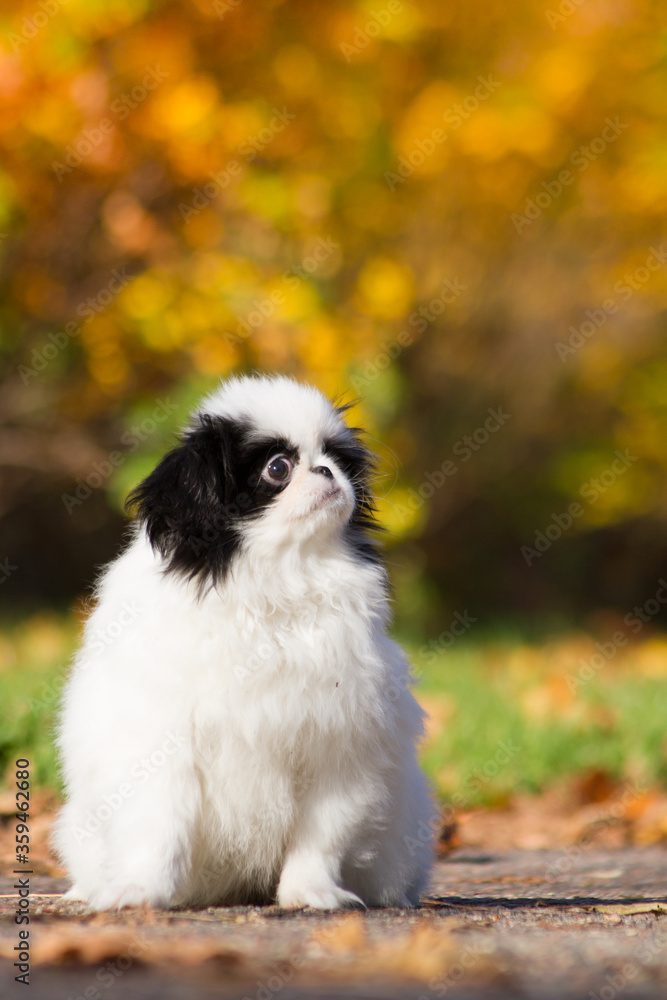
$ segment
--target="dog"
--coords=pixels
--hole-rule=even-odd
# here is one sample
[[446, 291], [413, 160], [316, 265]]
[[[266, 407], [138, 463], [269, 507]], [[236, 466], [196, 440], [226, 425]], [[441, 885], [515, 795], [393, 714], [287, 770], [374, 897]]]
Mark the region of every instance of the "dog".
[[346, 406], [335, 406], [316, 389], [286, 376], [232, 377], [202, 403], [179, 442], [131, 494], [127, 503], [136, 516], [126, 550], [105, 569], [63, 697], [57, 739], [67, 800], [56, 823], [54, 844], [74, 884], [68, 895], [99, 911], [144, 903], [162, 907], [275, 903], [284, 908], [416, 905], [427, 884], [433, 853], [434, 805], [416, 756], [424, 716], [411, 692], [410, 670], [402, 649], [386, 634], [390, 615], [387, 578], [376, 540], [377, 522], [370, 484], [374, 460], [359, 431], [345, 423]]

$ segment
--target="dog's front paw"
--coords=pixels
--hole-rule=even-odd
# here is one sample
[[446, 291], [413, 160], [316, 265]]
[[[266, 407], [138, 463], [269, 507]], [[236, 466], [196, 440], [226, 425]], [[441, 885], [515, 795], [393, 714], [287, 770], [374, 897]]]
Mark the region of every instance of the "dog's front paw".
[[119, 910], [125, 907], [135, 907], [145, 905], [157, 906], [161, 908], [169, 906], [169, 900], [162, 894], [151, 892], [146, 888], [133, 883], [121, 884], [108, 884], [94, 888], [89, 891], [82, 891], [75, 885], [63, 898], [68, 901], [82, 901], [93, 911]]
[[332, 882], [309, 883], [305, 882], [299, 885], [285, 886], [279, 886], [278, 895], [278, 903], [280, 907], [287, 909], [296, 909], [306, 907], [323, 910], [330, 910], [344, 908], [360, 908], [365, 909], [365, 905], [361, 899], [353, 893], [343, 889]]

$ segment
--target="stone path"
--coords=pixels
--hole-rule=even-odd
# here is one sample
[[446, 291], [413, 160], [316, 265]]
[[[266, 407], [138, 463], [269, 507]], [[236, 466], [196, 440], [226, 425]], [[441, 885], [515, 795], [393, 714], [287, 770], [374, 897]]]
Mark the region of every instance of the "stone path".
[[438, 863], [430, 896], [418, 910], [382, 910], [328, 914], [309, 912], [287, 913], [275, 907], [212, 908], [196, 911], [123, 910], [120, 914], [91, 915], [80, 905], [62, 902], [63, 881], [42, 876], [31, 876], [30, 988], [15, 983], [12, 953], [20, 930], [14, 922], [17, 900], [12, 878], [0, 879], [0, 996], [48, 1000], [115, 1000], [121, 996], [141, 1000], [183, 1000], [217, 998], [260, 1000], [328, 1000], [340, 997], [373, 1000], [571, 1000], [650, 1000], [667, 997], [667, 849], [654, 848], [605, 851], [575, 847], [561, 851], [456, 852]]

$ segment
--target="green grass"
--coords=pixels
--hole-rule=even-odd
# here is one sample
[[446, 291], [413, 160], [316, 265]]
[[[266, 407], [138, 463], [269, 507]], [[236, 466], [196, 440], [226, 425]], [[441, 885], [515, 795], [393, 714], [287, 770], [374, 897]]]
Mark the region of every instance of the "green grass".
[[[430, 734], [423, 750], [424, 765], [442, 797], [459, 805], [501, 802], [517, 789], [534, 793], [558, 780], [595, 769], [604, 770], [610, 777], [644, 786], [667, 785], [665, 710], [667, 706], [667, 640], [657, 636], [619, 650], [583, 683], [577, 683], [579, 670], [595, 656], [594, 639], [585, 635], [566, 634], [550, 642], [529, 645], [517, 638], [460, 639], [450, 650], [430, 656], [424, 648], [407, 646], [419, 680], [417, 693], [431, 715]], [[8, 775], [17, 756], [30, 758], [33, 784], [60, 789], [53, 743], [54, 722], [63, 682], [76, 641], [77, 627], [72, 618], [42, 615], [0, 627], [0, 775]]]
[[567, 636], [538, 647], [509, 641], [466, 642], [430, 663], [416, 650], [410, 651], [419, 681], [417, 694], [435, 721], [423, 752], [424, 765], [444, 798], [453, 798], [458, 805], [500, 801], [516, 790], [536, 792], [557, 780], [600, 769], [614, 779], [649, 786], [667, 784], [665, 713], [667, 706], [667, 641], [655, 640], [620, 650], [582, 683], [579, 671], [597, 653], [590, 636]]
[[44, 615], [2, 627], [0, 631], [0, 775], [7, 777], [17, 757], [27, 757], [31, 763], [32, 785], [60, 789], [53, 742], [55, 718], [68, 663], [75, 647], [77, 630], [73, 619]]

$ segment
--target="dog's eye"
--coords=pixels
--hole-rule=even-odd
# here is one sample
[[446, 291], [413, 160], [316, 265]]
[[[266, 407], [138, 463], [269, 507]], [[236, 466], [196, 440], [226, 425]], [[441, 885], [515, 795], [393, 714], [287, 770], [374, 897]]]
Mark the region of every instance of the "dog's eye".
[[294, 468], [294, 463], [287, 455], [279, 454], [272, 457], [267, 464], [263, 472], [263, 477], [273, 483], [285, 483], [290, 477]]

